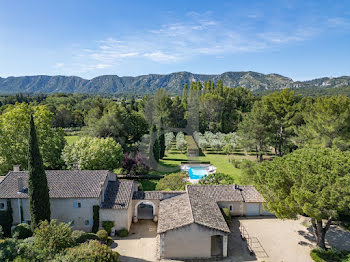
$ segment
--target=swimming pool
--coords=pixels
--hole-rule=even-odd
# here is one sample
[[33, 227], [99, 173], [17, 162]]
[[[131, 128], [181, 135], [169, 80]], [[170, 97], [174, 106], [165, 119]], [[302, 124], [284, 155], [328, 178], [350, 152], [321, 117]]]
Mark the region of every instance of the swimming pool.
[[190, 179], [199, 179], [204, 176], [209, 174], [207, 169], [208, 168], [199, 166], [197, 167], [190, 167], [188, 170], [188, 172]]

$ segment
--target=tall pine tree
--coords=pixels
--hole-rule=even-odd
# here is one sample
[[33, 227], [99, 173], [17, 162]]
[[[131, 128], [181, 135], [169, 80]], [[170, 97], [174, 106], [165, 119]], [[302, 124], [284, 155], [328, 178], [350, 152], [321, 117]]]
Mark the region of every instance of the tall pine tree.
[[43, 163], [42, 157], [39, 150], [38, 141], [33, 117], [31, 114], [30, 125], [29, 139], [28, 156], [28, 183], [29, 205], [31, 217], [31, 223], [32, 229], [36, 228], [41, 221], [48, 220], [49, 222], [51, 213], [50, 210], [50, 205], [49, 192], [47, 180]]

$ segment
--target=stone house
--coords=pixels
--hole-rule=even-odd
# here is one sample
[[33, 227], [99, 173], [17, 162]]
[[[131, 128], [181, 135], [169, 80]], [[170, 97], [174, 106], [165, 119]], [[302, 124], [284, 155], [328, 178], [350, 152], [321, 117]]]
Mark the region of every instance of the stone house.
[[[99, 222], [101, 227], [103, 221], [113, 221], [116, 230], [124, 228], [129, 230], [133, 222], [137, 223], [138, 219], [152, 219], [159, 224], [157, 229], [160, 249], [159, 254], [161, 258], [208, 258], [214, 256], [227, 256], [227, 241], [230, 230], [221, 212], [221, 208], [227, 208], [232, 216], [252, 216], [269, 215], [263, 209], [263, 199], [253, 186], [221, 185], [188, 185], [185, 191], [139, 191], [139, 183], [129, 180], [118, 180], [114, 173], [104, 170], [46, 170], [51, 206], [51, 218], [63, 222], [71, 222], [72, 228], [91, 232], [93, 223], [93, 206], [99, 206]], [[13, 220], [13, 224], [30, 221], [27, 181], [28, 173], [24, 171], [11, 171], [0, 183], [0, 211], [7, 211], [7, 202], [11, 202]]]

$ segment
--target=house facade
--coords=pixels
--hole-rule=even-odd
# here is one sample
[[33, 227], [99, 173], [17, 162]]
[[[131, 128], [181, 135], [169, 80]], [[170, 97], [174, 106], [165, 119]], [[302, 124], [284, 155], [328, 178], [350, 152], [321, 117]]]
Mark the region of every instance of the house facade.
[[[118, 180], [116, 174], [105, 170], [46, 170], [49, 190], [51, 209], [51, 219], [55, 219], [61, 222], [70, 222], [72, 229], [90, 232], [94, 223], [94, 206], [99, 206], [99, 225], [102, 226], [103, 221], [113, 221], [115, 230], [128, 229], [140, 219], [151, 219], [158, 223], [157, 230], [159, 242], [159, 258], [207, 258], [215, 256], [227, 256], [227, 242], [230, 231], [221, 212], [221, 208], [227, 208], [232, 216], [253, 216], [268, 215], [263, 210], [264, 198], [251, 186], [223, 185], [188, 185], [185, 191], [139, 191], [139, 183], [129, 180]], [[13, 221], [13, 225], [30, 221], [28, 193], [28, 173], [24, 171], [11, 171], [0, 183], [0, 211], [7, 211], [9, 202], [11, 206]]]

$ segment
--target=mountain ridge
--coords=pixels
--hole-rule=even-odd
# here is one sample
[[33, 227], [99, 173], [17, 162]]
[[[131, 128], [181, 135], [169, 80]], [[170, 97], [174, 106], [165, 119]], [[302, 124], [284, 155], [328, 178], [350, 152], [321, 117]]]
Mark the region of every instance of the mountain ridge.
[[243, 71], [235, 72], [231, 71], [220, 74], [196, 74], [189, 72], [183, 71], [166, 74], [151, 74], [136, 76], [100, 75], [89, 80], [76, 76], [69, 76], [59, 75], [53, 76], [45, 75], [23, 76], [16, 77], [12, 76], [4, 78], [0, 77], [0, 94], [31, 93], [45, 93], [49, 94], [56, 93], [74, 93], [97, 94], [139, 94], [154, 93], [158, 88], [163, 88], [172, 94], [181, 94], [184, 83], [189, 83], [193, 81], [200, 81], [202, 82], [210, 80], [216, 83], [220, 78], [226, 86], [234, 87], [241, 86], [247, 88], [255, 92], [279, 90], [286, 88], [292, 88], [296, 89], [303, 88], [332, 88], [344, 86], [350, 86], [350, 76], [332, 77], [325, 77], [302, 81], [294, 81], [290, 78], [279, 74], [273, 73], [266, 74], [250, 71]]

